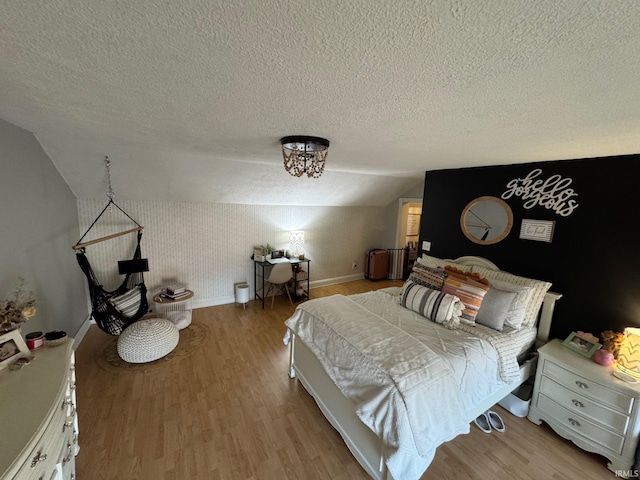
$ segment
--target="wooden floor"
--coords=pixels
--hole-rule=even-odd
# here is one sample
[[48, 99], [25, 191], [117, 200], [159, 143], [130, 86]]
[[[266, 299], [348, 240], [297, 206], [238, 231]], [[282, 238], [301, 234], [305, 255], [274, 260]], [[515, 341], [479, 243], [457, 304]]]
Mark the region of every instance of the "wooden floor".
[[[161, 369], [138, 373], [110, 373], [98, 367], [94, 354], [111, 338], [93, 325], [76, 352], [77, 372], [77, 393], [81, 448], [77, 460], [77, 478], [81, 480], [116, 479], [216, 480], [243, 479], [364, 479], [368, 477], [301, 385], [288, 377], [288, 348], [281, 342], [285, 331], [283, 323], [293, 311], [287, 300], [278, 296], [273, 310], [261, 308], [260, 302], [251, 301], [247, 308], [233, 304], [194, 310], [194, 318], [209, 325], [212, 334], [208, 343], [192, 356]], [[495, 406], [506, 422], [506, 433], [484, 434], [472, 424], [471, 432], [439, 447], [435, 459], [422, 479], [616, 479], [603, 457], [586, 453], [555, 434], [546, 426], [536, 426], [525, 418], [518, 418]], [[312, 290], [312, 297], [356, 293], [400, 283], [383, 281], [374, 283], [364, 280]]]

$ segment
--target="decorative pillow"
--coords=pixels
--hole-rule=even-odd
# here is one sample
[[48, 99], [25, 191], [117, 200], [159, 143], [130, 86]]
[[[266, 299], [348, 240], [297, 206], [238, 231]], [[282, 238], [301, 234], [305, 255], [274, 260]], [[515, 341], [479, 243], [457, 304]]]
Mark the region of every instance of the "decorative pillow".
[[139, 309], [141, 302], [141, 291], [139, 286], [136, 286], [123, 294], [112, 298], [109, 300], [114, 307], [125, 317], [132, 317]]
[[532, 327], [536, 325], [539, 311], [545, 295], [552, 284], [548, 282], [519, 276], [506, 272], [493, 270], [482, 267], [474, 266], [471, 271], [478, 273], [490, 281], [499, 280], [507, 282], [514, 285], [531, 287], [531, 293], [526, 307], [525, 314], [522, 326], [527, 327]]
[[516, 296], [515, 292], [506, 291], [491, 287], [483, 299], [475, 320], [476, 323], [484, 325], [498, 331], [502, 331], [509, 311]]
[[464, 305], [459, 298], [418, 284], [409, 280], [403, 285], [403, 292], [401, 298], [401, 305], [437, 323], [439, 323], [450, 329], [455, 329], [459, 323]]
[[519, 331], [523, 323], [525, 317], [527, 305], [531, 296], [533, 287], [522, 286], [499, 280], [490, 280], [489, 282], [491, 289], [495, 288], [509, 292], [514, 292], [515, 296], [507, 313], [505, 320], [505, 325]]
[[475, 319], [484, 297], [489, 289], [489, 286], [479, 282], [467, 276], [452, 273], [445, 279], [445, 283], [441, 292], [457, 296], [465, 305], [460, 321], [462, 323], [470, 325], [475, 325]]
[[444, 266], [444, 272], [448, 275], [456, 275], [464, 277], [469, 277], [469, 278], [485, 285], [489, 286], [489, 282], [486, 278], [482, 278], [480, 274], [469, 271], [462, 270], [455, 267], [451, 265]]
[[435, 290], [442, 290], [446, 276], [446, 273], [441, 269], [433, 268], [422, 265], [415, 264], [409, 277], [409, 279], [419, 284]]

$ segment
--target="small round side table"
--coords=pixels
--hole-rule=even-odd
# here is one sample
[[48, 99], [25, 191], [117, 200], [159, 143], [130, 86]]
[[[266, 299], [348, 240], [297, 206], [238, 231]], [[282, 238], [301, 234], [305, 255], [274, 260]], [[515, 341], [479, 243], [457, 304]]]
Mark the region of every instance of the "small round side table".
[[164, 297], [159, 293], [154, 298], [155, 305], [157, 314], [173, 322], [180, 331], [191, 324], [192, 316], [192, 299], [194, 295], [193, 291], [187, 289], [187, 294], [177, 299], [173, 299]]

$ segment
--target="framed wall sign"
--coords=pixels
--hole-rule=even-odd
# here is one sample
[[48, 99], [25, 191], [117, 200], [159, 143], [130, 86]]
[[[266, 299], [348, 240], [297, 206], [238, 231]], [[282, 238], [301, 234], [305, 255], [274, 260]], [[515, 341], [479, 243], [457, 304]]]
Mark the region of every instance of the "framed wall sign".
[[555, 225], [555, 221], [524, 219], [523, 218], [521, 226], [520, 234], [519, 238], [547, 242], [551, 243], [552, 241]]

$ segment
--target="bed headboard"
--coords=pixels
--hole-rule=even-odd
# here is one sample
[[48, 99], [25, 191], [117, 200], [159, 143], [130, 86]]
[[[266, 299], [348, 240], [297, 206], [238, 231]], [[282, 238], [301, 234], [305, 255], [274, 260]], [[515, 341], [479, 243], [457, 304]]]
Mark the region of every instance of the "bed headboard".
[[[555, 302], [561, 298], [562, 294], [549, 291], [545, 294], [539, 313], [537, 327], [536, 348], [548, 342], [552, 319], [555, 306]], [[499, 270], [498, 266], [489, 260], [482, 257], [474, 256], [463, 256], [450, 261], [463, 265], [474, 266], [479, 266], [493, 270]]]
[[474, 265], [480, 266], [494, 270], [499, 270], [499, 268], [492, 262], [482, 257], [474, 256], [464, 256], [450, 261], [460, 264], [473, 266]]

